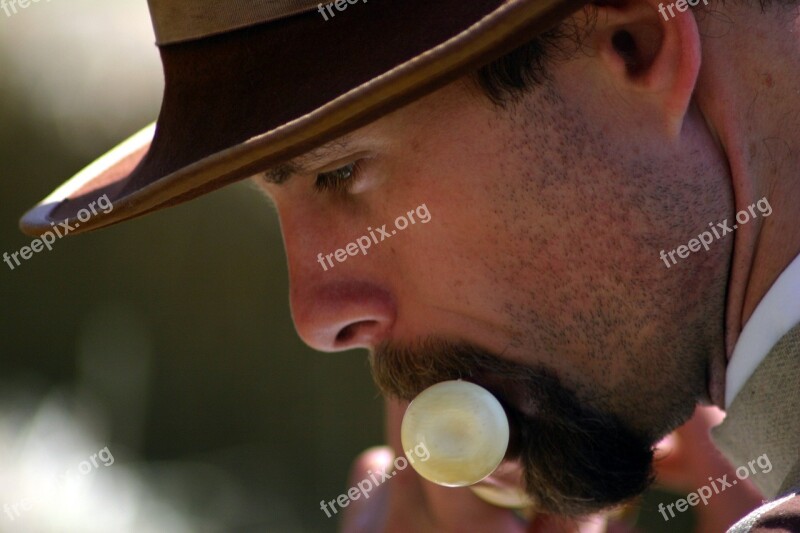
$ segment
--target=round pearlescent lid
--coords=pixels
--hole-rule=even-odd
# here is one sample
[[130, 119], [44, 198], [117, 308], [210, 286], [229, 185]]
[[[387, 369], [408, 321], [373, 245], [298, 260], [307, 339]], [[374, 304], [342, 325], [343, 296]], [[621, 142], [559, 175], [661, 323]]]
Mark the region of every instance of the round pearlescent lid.
[[421, 444], [425, 446], [430, 455], [426, 461], [415, 461], [411, 466], [423, 477], [442, 486], [459, 487], [475, 484], [490, 475], [504, 458], [509, 443], [509, 425], [507, 417], [499, 401], [487, 390], [473, 383], [459, 380], [442, 382], [427, 388], [411, 402], [404, 416], [401, 428], [401, 438], [404, 450]]

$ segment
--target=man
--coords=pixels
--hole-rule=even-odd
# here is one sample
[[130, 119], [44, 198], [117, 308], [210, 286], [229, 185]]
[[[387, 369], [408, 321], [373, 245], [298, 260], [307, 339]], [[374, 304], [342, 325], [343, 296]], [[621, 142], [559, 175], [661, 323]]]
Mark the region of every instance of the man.
[[[64, 220], [73, 233], [108, 225], [189, 199], [251, 175], [278, 208], [289, 263], [292, 312], [299, 335], [311, 346], [325, 352], [368, 347], [376, 380], [389, 397], [389, 440], [396, 450], [403, 404], [432, 383], [462, 377], [491, 389], [510, 412], [515, 444], [508, 458], [522, 469], [524, 487], [539, 509], [562, 515], [585, 515], [625, 501], [644, 490], [652, 478], [653, 444], [687, 419], [698, 402], [728, 408], [728, 416], [715, 435], [735, 467], [767, 454], [776, 468], [753, 480], [775, 503], [757, 510], [740, 531], [775, 526], [800, 531], [798, 436], [800, 432], [800, 258], [800, 184], [798, 180], [798, 10], [792, 5], [672, 4], [667, 19], [653, 0], [587, 4], [525, 1], [333, 3], [336, 11], [308, 2], [251, 2], [235, 10], [222, 3], [150, 0], [166, 76], [166, 91], [157, 129], [143, 132], [70, 181], [22, 219], [23, 230], [40, 235]], [[521, 525], [514, 514], [478, 501], [472, 492], [426, 486], [408, 472], [395, 478], [386, 513], [387, 530], [515, 531]], [[97, 198], [111, 199], [114, 210], [87, 216]]]

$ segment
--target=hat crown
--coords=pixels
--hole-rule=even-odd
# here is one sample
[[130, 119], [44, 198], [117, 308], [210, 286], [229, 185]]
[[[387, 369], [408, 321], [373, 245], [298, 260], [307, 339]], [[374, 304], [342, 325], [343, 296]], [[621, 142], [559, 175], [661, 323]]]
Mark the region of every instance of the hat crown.
[[319, 0], [148, 0], [149, 7], [157, 44], [164, 45], [202, 38], [227, 32], [257, 24], [271, 21], [314, 9], [319, 5]]

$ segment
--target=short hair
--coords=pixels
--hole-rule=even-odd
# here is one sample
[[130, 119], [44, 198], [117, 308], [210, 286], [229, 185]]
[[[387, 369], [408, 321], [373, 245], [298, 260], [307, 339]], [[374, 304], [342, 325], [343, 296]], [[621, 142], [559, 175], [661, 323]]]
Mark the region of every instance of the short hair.
[[474, 74], [474, 79], [482, 90], [484, 94], [491, 102], [500, 107], [504, 107], [509, 101], [514, 100], [531, 88], [541, 84], [549, 78], [546, 68], [547, 54], [544, 43], [538, 38], [478, 69]]
[[[543, 33], [534, 39], [475, 71], [472, 80], [477, 83], [486, 97], [497, 106], [502, 107], [517, 100], [532, 88], [546, 83], [550, 78], [548, 69], [553, 61], [569, 59], [579, 50], [583, 36], [587, 34], [591, 24], [579, 24], [571, 17], [555, 27]], [[594, 9], [588, 6], [584, 8], [588, 21], [593, 20]]]
[[[554, 61], [568, 59], [579, 51], [583, 37], [590, 31], [597, 9], [590, 5], [583, 8], [587, 24], [577, 23], [573, 17], [569, 17], [550, 30], [545, 32], [538, 37], [477, 70], [473, 74], [473, 79], [492, 103], [503, 108], [517, 100], [529, 90], [546, 82], [550, 79], [548, 68]], [[774, 6], [789, 8], [799, 5], [800, 0], [742, 0], [745, 5], [757, 5], [762, 13]], [[696, 11], [701, 16], [716, 11], [718, 6], [699, 6]], [[719, 7], [724, 5], [725, 0], [720, 0]]]

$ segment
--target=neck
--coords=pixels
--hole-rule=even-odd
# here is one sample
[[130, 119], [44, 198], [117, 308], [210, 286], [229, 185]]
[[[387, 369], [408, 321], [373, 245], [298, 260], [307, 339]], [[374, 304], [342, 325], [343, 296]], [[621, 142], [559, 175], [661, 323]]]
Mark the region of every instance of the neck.
[[[723, 8], [732, 21], [722, 22], [716, 17], [703, 17], [701, 31], [707, 36], [702, 47], [704, 60], [697, 86], [696, 99], [709, 127], [729, 160], [734, 204], [728, 220], [737, 224], [728, 288], [725, 323], [725, 348], [729, 359], [744, 325], [777, 277], [800, 252], [800, 129], [797, 125], [800, 118], [800, 13], [797, 8], [771, 7], [762, 15], [757, 7], [733, 6], [731, 2]], [[724, 395], [724, 371], [727, 361], [711, 362], [717, 376], [712, 376], [711, 390], [715, 403], [720, 404]], [[733, 220], [740, 211], [748, 212], [746, 223]], [[750, 207], [761, 201], [761, 209]]]

